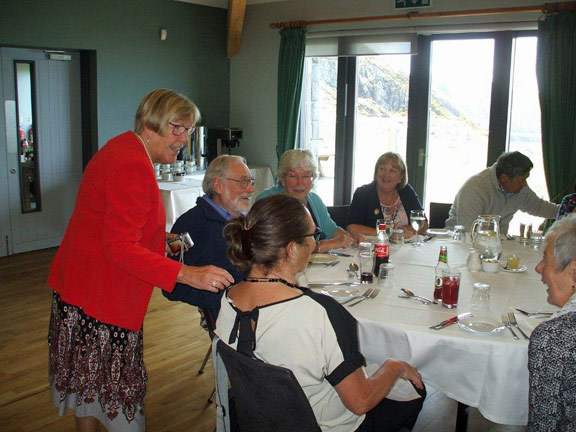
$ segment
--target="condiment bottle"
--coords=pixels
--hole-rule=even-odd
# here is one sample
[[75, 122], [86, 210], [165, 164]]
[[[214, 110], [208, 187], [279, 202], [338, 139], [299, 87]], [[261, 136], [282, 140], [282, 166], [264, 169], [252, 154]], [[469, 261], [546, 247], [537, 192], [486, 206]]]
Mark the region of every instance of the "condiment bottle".
[[438, 262], [435, 268], [435, 278], [434, 293], [433, 295], [435, 300], [441, 300], [442, 296], [442, 288], [443, 280], [442, 271], [449, 268], [447, 254], [447, 246], [440, 246], [440, 250], [439, 255]]
[[477, 272], [481, 271], [482, 267], [481, 258], [480, 260], [480, 255], [477, 249], [473, 248], [469, 248], [469, 256], [466, 263], [467, 267], [470, 272]]

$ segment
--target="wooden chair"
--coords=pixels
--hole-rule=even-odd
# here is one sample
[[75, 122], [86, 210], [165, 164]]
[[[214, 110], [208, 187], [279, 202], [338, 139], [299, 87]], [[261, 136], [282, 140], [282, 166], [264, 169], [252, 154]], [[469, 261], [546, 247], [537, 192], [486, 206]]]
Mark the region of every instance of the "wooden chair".
[[450, 209], [452, 205], [451, 203], [444, 203], [430, 202], [429, 221], [429, 228], [444, 228], [446, 219], [448, 218]]

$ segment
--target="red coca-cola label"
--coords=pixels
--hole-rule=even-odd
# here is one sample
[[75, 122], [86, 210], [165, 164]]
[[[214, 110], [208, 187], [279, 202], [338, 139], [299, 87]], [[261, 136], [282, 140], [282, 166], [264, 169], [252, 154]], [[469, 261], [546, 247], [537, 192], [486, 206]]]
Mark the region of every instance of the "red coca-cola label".
[[376, 259], [377, 258], [385, 258], [389, 256], [389, 246], [388, 244], [382, 245], [377, 243], [374, 247], [374, 251]]

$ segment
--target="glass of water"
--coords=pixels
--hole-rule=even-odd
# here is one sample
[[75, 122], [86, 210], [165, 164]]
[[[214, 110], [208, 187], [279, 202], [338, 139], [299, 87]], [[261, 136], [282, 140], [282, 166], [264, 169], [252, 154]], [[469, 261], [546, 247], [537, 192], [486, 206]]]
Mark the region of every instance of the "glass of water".
[[411, 226], [416, 232], [416, 242], [412, 245], [416, 247], [422, 246], [423, 242], [420, 242], [419, 235], [419, 231], [425, 223], [427, 219], [424, 210], [412, 210], [410, 214], [410, 222]]

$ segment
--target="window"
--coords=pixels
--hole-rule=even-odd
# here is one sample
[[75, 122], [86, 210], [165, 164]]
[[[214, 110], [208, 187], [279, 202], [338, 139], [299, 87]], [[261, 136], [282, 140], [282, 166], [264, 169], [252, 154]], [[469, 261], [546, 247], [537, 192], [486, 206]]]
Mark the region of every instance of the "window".
[[[544, 177], [540, 137], [540, 116], [535, 73], [536, 39], [534, 32], [509, 32], [418, 36], [418, 54], [373, 55], [340, 57], [308, 57], [306, 61], [301, 122], [300, 147], [312, 149], [318, 156], [321, 176], [316, 185], [316, 190], [327, 205], [348, 204], [356, 188], [371, 181], [375, 162], [378, 156], [387, 151], [395, 151], [405, 156], [409, 172], [409, 181], [419, 194], [426, 211], [431, 201], [452, 202], [462, 183], [472, 175], [492, 164], [502, 152], [518, 150], [529, 156], [535, 165], [529, 180], [530, 187], [543, 198], [548, 199]], [[514, 233], [517, 223], [512, 222], [510, 232]]]

